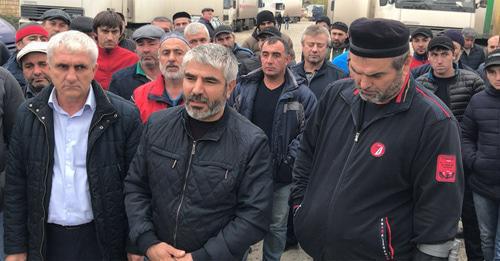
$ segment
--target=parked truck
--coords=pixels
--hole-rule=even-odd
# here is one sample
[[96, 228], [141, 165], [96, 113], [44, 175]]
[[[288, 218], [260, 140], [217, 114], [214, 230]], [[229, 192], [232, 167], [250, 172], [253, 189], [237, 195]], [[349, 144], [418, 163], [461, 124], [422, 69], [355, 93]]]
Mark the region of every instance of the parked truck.
[[223, 21], [224, 24], [232, 26], [234, 30], [238, 32], [244, 30], [252, 29], [256, 24], [255, 18], [258, 12], [258, 6], [259, 0], [224, 0]]
[[327, 14], [332, 21], [341, 21], [349, 24], [356, 19], [362, 17], [375, 18], [373, 17], [398, 20], [406, 24], [411, 30], [417, 27], [426, 27], [436, 31], [441, 31], [445, 29], [460, 29], [468, 27], [474, 28], [479, 35], [478, 40], [481, 42], [489, 36], [495, 27], [498, 28], [498, 23], [495, 25], [494, 15], [498, 16], [499, 12], [500, 0], [422, 0], [418, 1], [414, 0], [356, 0], [355, 2], [351, 0], [329, 0], [327, 10]]
[[287, 14], [290, 18], [291, 22], [299, 22], [303, 14], [302, 1], [303, 0], [287, 0], [282, 2], [284, 2], [284, 12], [283, 16], [287, 16]]
[[157, 16], [165, 16], [171, 18], [174, 13], [181, 11], [185, 11], [193, 15], [201, 16], [201, 10], [205, 7], [210, 7], [214, 9], [214, 16], [222, 17], [223, 13], [223, 0], [205, 0], [201, 3], [196, 1], [156, 0], [62, 0], [20, 0], [20, 23], [31, 21], [38, 21], [43, 13], [48, 9], [57, 8], [64, 10], [73, 17], [85, 15], [84, 16], [94, 17], [98, 13], [104, 10], [111, 10], [123, 13], [127, 19], [128, 27], [133, 28], [150, 23], [153, 18]]
[[271, 11], [275, 16], [279, 13], [283, 16], [284, 14], [285, 7], [284, 0], [259, 0], [259, 12], [265, 10]]

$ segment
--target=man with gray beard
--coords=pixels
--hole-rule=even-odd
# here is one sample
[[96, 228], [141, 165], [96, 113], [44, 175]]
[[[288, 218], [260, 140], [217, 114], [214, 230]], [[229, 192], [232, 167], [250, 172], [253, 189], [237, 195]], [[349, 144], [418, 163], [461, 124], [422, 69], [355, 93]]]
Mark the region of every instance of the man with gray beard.
[[134, 90], [132, 97], [133, 101], [139, 109], [142, 121], [146, 122], [151, 114], [159, 110], [183, 104], [182, 89], [183, 74], [180, 68], [184, 55], [190, 48], [186, 39], [179, 32], [171, 32], [164, 35], [160, 41], [159, 56], [159, 65], [161, 73], [156, 79], [141, 86]]
[[161, 74], [159, 64], [158, 52], [160, 45], [160, 41], [165, 33], [162, 28], [154, 25], [144, 25], [136, 30], [131, 37], [135, 41], [136, 47], [136, 52], [140, 59], [138, 62], [113, 74], [111, 82], [108, 90], [118, 95], [125, 99], [130, 100], [134, 90], [138, 87], [148, 82], [153, 81]]
[[191, 49], [184, 57], [182, 64], [185, 105], [154, 113], [146, 124], [139, 147], [125, 181], [125, 203], [129, 220], [131, 239], [150, 260], [175, 260], [179, 261], [200, 260], [242, 260], [246, 250], [264, 237], [269, 228], [273, 188], [271, 173], [271, 159], [266, 133], [225, 104], [235, 87], [238, 68], [236, 59], [228, 48], [215, 44], [207, 44]]

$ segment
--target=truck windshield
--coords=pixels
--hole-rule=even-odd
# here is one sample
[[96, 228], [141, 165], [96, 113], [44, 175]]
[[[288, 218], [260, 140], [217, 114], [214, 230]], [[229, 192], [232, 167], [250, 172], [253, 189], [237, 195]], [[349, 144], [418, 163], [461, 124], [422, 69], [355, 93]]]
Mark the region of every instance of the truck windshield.
[[234, 0], [224, 0], [223, 3], [223, 9], [230, 9], [232, 6], [232, 1]]
[[432, 10], [443, 11], [464, 12], [475, 13], [475, 4], [473, 0], [396, 0], [396, 8], [407, 9]]

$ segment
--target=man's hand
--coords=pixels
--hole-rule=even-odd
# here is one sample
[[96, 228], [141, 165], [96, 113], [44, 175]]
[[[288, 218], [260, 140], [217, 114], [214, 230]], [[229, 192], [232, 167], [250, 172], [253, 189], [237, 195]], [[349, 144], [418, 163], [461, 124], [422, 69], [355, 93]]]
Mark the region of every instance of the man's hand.
[[144, 261], [144, 257], [142, 256], [129, 253], [127, 253], [127, 260], [130, 261]]
[[146, 253], [147, 257], [152, 261], [175, 261], [177, 257], [178, 258], [181, 258], [185, 256], [185, 251], [181, 250], [179, 250], [163, 242], [162, 242], [149, 247]]
[[5, 257], [5, 261], [26, 261], [27, 259], [27, 253], [20, 253], [18, 254], [8, 255]]
[[184, 257], [174, 259], [177, 261], [193, 261], [193, 259], [191, 253], [189, 253], [184, 256]]

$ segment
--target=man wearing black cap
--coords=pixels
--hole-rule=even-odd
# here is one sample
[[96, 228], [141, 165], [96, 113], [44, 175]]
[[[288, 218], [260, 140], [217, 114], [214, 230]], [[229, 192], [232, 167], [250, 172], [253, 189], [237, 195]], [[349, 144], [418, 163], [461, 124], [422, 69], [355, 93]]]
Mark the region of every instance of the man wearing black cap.
[[291, 57], [285, 41], [278, 37], [268, 37], [262, 42], [260, 56], [262, 67], [242, 77], [228, 103], [241, 114], [263, 130], [267, 135], [272, 155], [272, 172], [274, 183], [273, 203], [270, 230], [264, 239], [263, 246], [263, 261], [279, 260], [285, 247], [289, 206], [288, 202], [292, 178], [291, 173], [296, 154], [296, 150], [306, 122], [313, 111], [316, 104], [316, 98], [306, 85], [302, 79], [296, 79], [291, 71], [287, 66]]
[[204, 24], [206, 27], [209, 33], [209, 35], [212, 41], [213, 41], [214, 35], [214, 30], [215, 30], [211, 23], [213, 16], [214, 9], [212, 8], [203, 8], [201, 12], [202, 14], [198, 22]]
[[446, 36], [438, 36], [429, 42], [428, 47], [428, 57], [431, 68], [430, 72], [423, 75], [415, 80], [431, 91], [445, 103], [451, 110], [459, 122], [461, 122], [463, 114], [471, 97], [478, 92], [484, 89], [484, 83], [478, 75], [469, 71], [457, 68], [453, 62], [454, 58], [454, 46], [452, 40]]
[[42, 14], [41, 18], [42, 22], [42, 26], [47, 30], [49, 34], [49, 38], [58, 33], [64, 31], [68, 31], [71, 22], [71, 18], [68, 13], [60, 9], [49, 9]]
[[180, 32], [183, 32], [184, 28], [189, 24], [191, 23], [191, 16], [189, 13], [182, 11], [183, 12], [178, 12], [174, 14], [172, 19], [174, 24], [174, 29]]
[[487, 81], [485, 90], [472, 97], [462, 120], [462, 144], [464, 165], [471, 169], [472, 174], [470, 177], [469, 182], [473, 195], [473, 200], [477, 215], [481, 237], [481, 246], [484, 256], [484, 260], [493, 260], [498, 259], [500, 234], [497, 229], [499, 225], [498, 216], [500, 193], [498, 189], [500, 185], [498, 178], [498, 170], [500, 170], [500, 134], [500, 116], [500, 72], [500, 49], [490, 53], [485, 60], [485, 64]]
[[165, 33], [163, 29], [154, 25], [144, 25], [133, 32], [132, 38], [136, 44], [136, 52], [140, 59], [138, 62], [113, 74], [110, 85], [109, 91], [114, 93], [130, 101], [133, 92], [136, 88], [154, 79], [161, 74], [159, 63], [158, 52], [160, 45], [160, 40]]
[[412, 69], [422, 65], [428, 63], [427, 56], [427, 46], [429, 42], [433, 37], [432, 31], [430, 29], [421, 27], [423, 28], [417, 28], [411, 35], [410, 42], [414, 53], [413, 54], [410, 66], [410, 69]]
[[403, 23], [394, 20], [361, 18], [352, 23], [350, 29], [350, 79], [336, 81], [326, 89], [315, 111], [307, 123], [299, 148], [293, 171], [294, 183], [292, 189], [291, 202], [294, 209], [295, 233], [302, 248], [315, 259], [322, 260], [447, 260], [457, 229], [461, 206], [464, 180], [461, 159], [458, 123], [443, 103], [429, 91], [419, 88], [410, 76], [409, 31]]
[[330, 31], [332, 40], [331, 44], [332, 49], [332, 53], [331, 58], [333, 59], [341, 54], [345, 52], [349, 49], [348, 32], [348, 27], [345, 23], [341, 22], [336, 22], [332, 24]]
[[[247, 48], [251, 50], [256, 54], [260, 53], [260, 49], [257, 36], [259, 32], [265, 29], [265, 28], [276, 27], [276, 23], [275, 18], [272, 12], [267, 10], [265, 10], [258, 13], [256, 19], [256, 27], [252, 35], [245, 40], [242, 45], [243, 48]], [[294, 61], [295, 59], [295, 54], [293, 50], [293, 43], [289, 36], [285, 34], [281, 34], [281, 38], [283, 38], [287, 44], [289, 49], [291, 52], [291, 60]]]
[[214, 36], [214, 43], [222, 45], [231, 50], [237, 59], [239, 65], [243, 59], [250, 58], [254, 56], [253, 52], [249, 49], [240, 47], [235, 41], [235, 36], [231, 27], [226, 25], [221, 25], [215, 29]]
[[[438, 34], [439, 35], [443, 35], [448, 37], [452, 40], [454, 47], [454, 61], [459, 69], [463, 69], [474, 72], [476, 71], [470, 67], [462, 62], [460, 59], [461, 55], [462, 57], [464, 43], [465, 41], [463, 36], [460, 31], [452, 29], [448, 29]], [[412, 75], [416, 80], [420, 76], [429, 72], [431, 68], [430, 64], [425, 64], [415, 68], [411, 70]]]
[[295, 74], [305, 80], [311, 90], [315, 95], [317, 99], [319, 99], [327, 85], [344, 77], [344, 74], [341, 69], [331, 63], [327, 60], [328, 48], [328, 44], [330, 41], [330, 36], [329, 31], [322, 26], [318, 25], [311, 25], [305, 29], [301, 39], [302, 51], [304, 57], [303, 61], [295, 65], [291, 69]]
[[331, 25], [331, 21], [330, 21], [329, 17], [325, 16], [322, 16], [318, 18], [315, 22], [316, 25], [319, 25], [324, 27], [325, 29], [330, 30]]

